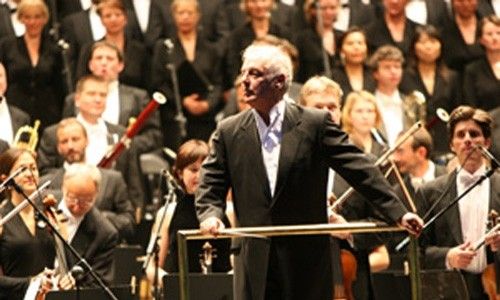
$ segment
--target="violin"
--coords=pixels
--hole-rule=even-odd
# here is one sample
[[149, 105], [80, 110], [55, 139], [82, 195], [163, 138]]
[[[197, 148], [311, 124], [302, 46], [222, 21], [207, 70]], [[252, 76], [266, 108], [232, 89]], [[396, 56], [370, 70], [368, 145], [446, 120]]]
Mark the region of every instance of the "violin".
[[[483, 287], [490, 300], [500, 300], [500, 296], [499, 292], [497, 288], [497, 281], [496, 266], [500, 263], [497, 259], [495, 254], [494, 258], [494, 262], [488, 265], [483, 272], [481, 277], [482, 281]], [[489, 214], [488, 221], [488, 228], [491, 229], [497, 227], [498, 224], [500, 224], [500, 217], [496, 211], [492, 210]]]
[[[42, 200], [44, 207], [44, 212], [47, 218], [54, 228], [60, 232], [60, 223], [67, 221], [59, 216], [61, 212], [56, 210], [57, 201], [52, 195], [48, 195]], [[54, 237], [55, 244], [56, 256], [58, 264], [54, 274], [64, 275], [69, 273], [69, 269], [66, 257], [65, 252], [64, 244], [58, 236], [52, 233]], [[36, 300], [44, 300], [46, 295], [45, 293], [39, 293], [36, 298]]]

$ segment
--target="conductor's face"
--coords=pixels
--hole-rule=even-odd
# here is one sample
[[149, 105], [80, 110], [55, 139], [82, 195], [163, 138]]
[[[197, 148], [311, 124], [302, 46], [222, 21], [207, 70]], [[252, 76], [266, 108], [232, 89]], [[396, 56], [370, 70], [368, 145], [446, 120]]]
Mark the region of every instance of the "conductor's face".
[[244, 101], [254, 108], [261, 110], [258, 108], [271, 107], [281, 99], [283, 95], [283, 87], [284, 75], [276, 73], [265, 67], [263, 63], [255, 62], [245, 62], [242, 68], [242, 72], [244, 89]]

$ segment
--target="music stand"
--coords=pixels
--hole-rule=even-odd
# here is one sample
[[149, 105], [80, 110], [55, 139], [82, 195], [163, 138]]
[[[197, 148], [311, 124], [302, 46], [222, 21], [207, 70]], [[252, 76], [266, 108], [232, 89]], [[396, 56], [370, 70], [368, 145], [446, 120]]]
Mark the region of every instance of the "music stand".
[[[194, 273], [190, 273], [189, 275], [190, 300], [233, 300], [233, 275], [225, 273], [212, 273], [208, 274]], [[179, 286], [179, 278], [178, 274], [168, 274], [163, 277], [164, 297], [165, 300], [180, 299]]]
[[[81, 288], [77, 295], [77, 290], [58, 291], [54, 291], [50, 292], [46, 295], [45, 300], [62, 300], [81, 299], [104, 300], [109, 300], [109, 296], [100, 288]], [[118, 299], [123, 300], [139, 300], [139, 293], [132, 294], [131, 287], [127, 285], [123, 285], [109, 288], [116, 295]]]
[[[456, 270], [425, 270], [420, 273], [421, 277], [422, 299], [451, 300], [469, 300], [467, 288], [462, 274]], [[372, 274], [373, 288], [375, 299], [384, 299], [403, 300], [411, 298], [410, 287], [410, 278], [401, 271], [384, 271]]]

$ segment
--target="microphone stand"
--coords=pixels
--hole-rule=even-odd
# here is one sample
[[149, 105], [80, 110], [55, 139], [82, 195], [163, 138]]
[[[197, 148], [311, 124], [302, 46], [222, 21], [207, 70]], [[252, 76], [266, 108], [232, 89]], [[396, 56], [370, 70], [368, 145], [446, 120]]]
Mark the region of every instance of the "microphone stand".
[[55, 41], [57, 45], [60, 49], [62, 58], [63, 68], [62, 72], [64, 76], [67, 90], [68, 94], [74, 91], [72, 74], [69, 60], [68, 55], [69, 45], [60, 35], [60, 24], [57, 17], [57, 5], [55, 0], [49, 0], [48, 3], [52, 19], [52, 27], [49, 32]]
[[162, 174], [165, 178], [167, 183], [168, 188], [168, 192], [165, 196], [166, 201], [165, 203], [165, 207], [161, 215], [160, 220], [155, 232], [151, 238], [149, 245], [147, 250], [146, 257], [142, 266], [142, 270], [143, 274], [145, 274], [150, 261], [153, 259], [155, 265], [154, 266], [153, 291], [154, 299], [159, 300], [160, 298], [160, 292], [158, 279], [159, 269], [159, 247], [158, 242], [161, 236], [161, 232], [162, 226], [166, 217], [168, 209], [171, 203], [175, 201], [175, 187], [170, 181], [170, 175], [167, 170], [163, 170]]
[[11, 181], [12, 186], [17, 192], [23, 196], [26, 201], [33, 207], [38, 215], [45, 224], [51, 229], [53, 234], [64, 244], [65, 248], [70, 250], [70, 251], [78, 260], [77, 265], [81, 263], [84, 267], [95, 280], [108, 296], [111, 300], [119, 300], [95, 272], [86, 260], [76, 251], [74, 247], [69, 244], [55, 227], [48, 219], [43, 212], [24, 192], [20, 186], [13, 181]]
[[172, 58], [173, 58], [173, 53], [174, 45], [170, 39], [166, 39], [164, 43], [166, 48], [167, 48], [168, 62], [166, 65], [166, 67], [169, 72], [171, 76], [175, 102], [176, 108], [176, 114], [174, 119], [179, 126], [179, 130], [180, 140], [183, 141], [187, 135], [186, 130], [186, 119], [182, 111], [182, 106], [177, 74], [176, 68]]
[[[470, 186], [461, 194], [457, 196], [454, 200], [450, 202], [425, 223], [422, 229], [422, 232], [427, 228], [446, 212], [454, 205], [465, 196], [473, 189], [477, 186], [481, 184], [485, 179], [491, 177], [495, 173], [497, 166], [492, 163], [492, 167], [487, 171], [476, 181]], [[409, 241], [409, 236], [400, 242], [395, 248], [396, 251], [400, 251], [407, 245]]]

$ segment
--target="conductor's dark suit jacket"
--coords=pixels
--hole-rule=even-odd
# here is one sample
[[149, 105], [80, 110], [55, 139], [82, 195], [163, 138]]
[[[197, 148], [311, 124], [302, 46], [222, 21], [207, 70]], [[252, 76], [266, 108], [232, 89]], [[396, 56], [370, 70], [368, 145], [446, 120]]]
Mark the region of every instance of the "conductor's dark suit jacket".
[[[212, 216], [223, 219], [227, 189], [231, 187], [236, 216], [240, 227], [255, 226], [327, 223], [326, 186], [329, 166], [333, 168], [376, 205], [382, 208], [389, 220], [399, 220], [406, 211], [380, 173], [360, 150], [348, 142], [347, 135], [332, 123], [327, 113], [314, 109], [303, 108], [287, 102], [283, 123], [279, 164], [275, 193], [272, 197], [261, 151], [261, 145], [253, 111], [249, 110], [223, 120], [214, 134], [212, 151], [202, 166], [200, 185], [196, 197], [196, 207], [200, 222]], [[274, 249], [273, 261], [282, 271], [280, 282], [288, 299], [331, 299], [332, 277], [329, 236], [319, 236], [274, 238], [270, 240], [256, 239], [242, 239], [240, 252], [235, 257], [235, 289], [236, 299], [264, 299], [268, 265], [270, 261], [270, 248]]]

